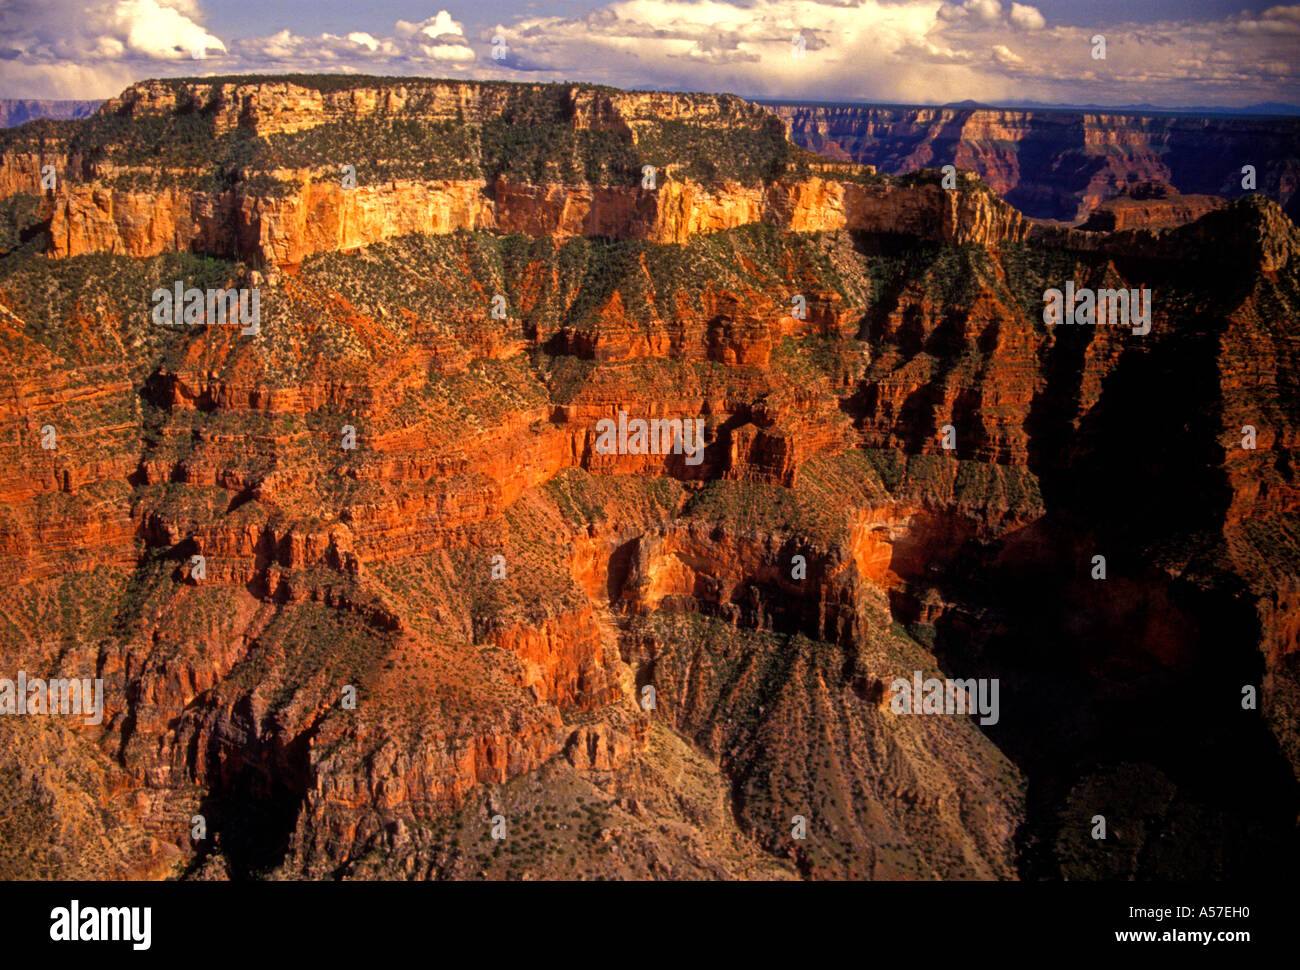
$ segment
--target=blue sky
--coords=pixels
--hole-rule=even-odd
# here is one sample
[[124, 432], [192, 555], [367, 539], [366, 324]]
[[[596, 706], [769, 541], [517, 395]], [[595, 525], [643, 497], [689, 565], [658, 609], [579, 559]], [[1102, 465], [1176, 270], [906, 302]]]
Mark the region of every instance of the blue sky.
[[[492, 0], [370, 0], [366, 5], [310, 0], [0, 0], [0, 97], [101, 98], [116, 94], [132, 81], [147, 77], [225, 73], [342, 72], [526, 80], [582, 80], [632, 87], [733, 92], [752, 97], [939, 103], [971, 99], [995, 103], [1024, 100], [1074, 103], [1242, 106], [1267, 101], [1300, 103], [1300, 5], [1253, 3], [1246, 0], [1039, 0], [1025, 3], [978, 0], [527, 0], [521, 4]], [[1094, 37], [1105, 38], [1103, 58]]]

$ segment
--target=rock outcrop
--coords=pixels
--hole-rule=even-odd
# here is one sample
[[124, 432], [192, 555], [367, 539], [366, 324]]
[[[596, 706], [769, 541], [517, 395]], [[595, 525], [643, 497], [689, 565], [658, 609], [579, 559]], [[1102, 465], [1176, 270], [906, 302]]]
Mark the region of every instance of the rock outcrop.
[[[53, 163], [60, 176], [49, 198], [48, 253], [58, 259], [98, 252], [144, 257], [179, 251], [240, 258], [265, 267], [297, 264], [314, 253], [347, 250], [411, 233], [434, 234], [481, 229], [563, 239], [571, 234], [680, 244], [694, 235], [759, 223], [800, 232], [842, 229], [911, 233], [935, 240], [986, 245], [1023, 238], [1028, 228], [1020, 214], [985, 190], [948, 193], [929, 180], [894, 181], [875, 176], [869, 167], [793, 157], [775, 117], [739, 99], [609, 91], [589, 88], [549, 89], [443, 82], [322, 90], [289, 82], [243, 83], [143, 82], [104, 104], [96, 120], [104, 132], [40, 139], [34, 134], [0, 154], [0, 198], [39, 191], [41, 166]], [[343, 139], [340, 129], [361, 123], [460, 126], [514, 111], [520, 114], [519, 130], [536, 115], [575, 139], [581, 163], [593, 169], [597, 149], [622, 161], [638, 153], [659, 163], [650, 177], [634, 163], [623, 178], [519, 180], [489, 171], [502, 165], [480, 157], [480, 178], [381, 178], [350, 185], [338, 173], [349, 153], [339, 148], [340, 163], [305, 167], [252, 166], [242, 160], [249, 138], [265, 139], [291, 155], [301, 138]], [[172, 150], [182, 157], [196, 117], [204, 135], [228, 147], [229, 161], [219, 155], [161, 167], [115, 147], [111, 135], [138, 118], [163, 122]], [[735, 138], [746, 129], [771, 157], [753, 170], [741, 166], [728, 178], [726, 159], [698, 163], [714, 173], [704, 181], [696, 173], [699, 137]]]

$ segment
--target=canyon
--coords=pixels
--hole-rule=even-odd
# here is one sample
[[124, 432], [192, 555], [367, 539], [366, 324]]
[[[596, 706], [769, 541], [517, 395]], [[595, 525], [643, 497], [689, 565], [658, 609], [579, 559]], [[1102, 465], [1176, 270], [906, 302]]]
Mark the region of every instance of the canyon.
[[[1031, 218], [1069, 222], [1084, 221], [1104, 201], [1120, 195], [1134, 183], [1163, 183], [1184, 194], [1237, 198], [1256, 190], [1279, 204], [1295, 222], [1300, 218], [1300, 118], [1033, 108], [1018, 109], [960, 105], [940, 107], [779, 103], [771, 107], [786, 123], [795, 144], [830, 158], [869, 164], [883, 172], [899, 174], [951, 164], [974, 173], [1000, 196]], [[1254, 169], [1253, 187], [1244, 187], [1243, 166]]]
[[[293, 76], [139, 82], [84, 121], [39, 121], [0, 133], [0, 671], [103, 679], [104, 720], [0, 718], [0, 876], [7, 878], [1167, 879], [1279, 874], [1295, 859], [1300, 792], [1296, 387], [1300, 233], [1279, 204], [1261, 195], [1209, 201], [1151, 186], [1130, 190], [1081, 226], [1036, 224], [969, 171], [949, 190], [933, 166], [901, 176], [792, 145], [779, 115], [731, 96], [627, 92], [592, 86]], [[1153, 291], [1151, 331], [1043, 324], [1043, 293], [1070, 280], [1078, 287]], [[998, 680], [999, 719], [894, 714], [888, 685], [912, 676]], [[151, 293], [184, 287], [259, 290], [260, 328], [155, 325]], [[703, 429], [703, 452], [597, 447], [620, 412]], [[1112, 820], [1106, 843], [1087, 835], [1097, 813]]]

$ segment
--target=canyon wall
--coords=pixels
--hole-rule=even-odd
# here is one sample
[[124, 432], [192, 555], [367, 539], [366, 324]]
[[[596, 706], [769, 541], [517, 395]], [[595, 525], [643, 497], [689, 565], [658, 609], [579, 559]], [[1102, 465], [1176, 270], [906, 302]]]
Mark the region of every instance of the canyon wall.
[[953, 195], [935, 185], [883, 186], [844, 183], [818, 178], [753, 187], [728, 182], [712, 188], [689, 182], [671, 182], [656, 190], [606, 187], [467, 182], [397, 182], [378, 188], [342, 189], [336, 181], [314, 182], [308, 175], [295, 193], [266, 198], [230, 193], [214, 196], [175, 189], [163, 192], [116, 190], [94, 184], [66, 189], [55, 196], [50, 225], [50, 255], [61, 258], [89, 253], [112, 253], [141, 257], [180, 250], [249, 259], [262, 266], [295, 265], [314, 253], [347, 250], [410, 233], [440, 234], [470, 229], [489, 229], [562, 239], [575, 234], [679, 244], [693, 235], [760, 223], [798, 231], [852, 230], [906, 232], [937, 241], [985, 243], [1024, 239], [1029, 225], [1016, 211], [988, 194]]
[[[650, 157], [663, 160], [652, 189], [640, 184], [642, 166], [632, 165], [632, 177], [603, 182], [554, 180], [524, 182], [500, 174], [494, 178], [382, 179], [345, 188], [337, 164], [255, 170], [214, 158], [190, 168], [144, 164], [135, 156], [116, 156], [113, 140], [40, 144], [0, 151], [0, 201], [20, 193], [38, 194], [41, 166], [53, 163], [59, 176], [55, 190], [42, 194], [49, 213], [48, 253], [56, 258], [107, 252], [143, 258], [177, 250], [248, 259], [261, 266], [296, 265], [312, 253], [347, 250], [409, 233], [445, 233], [477, 228], [559, 238], [582, 235], [678, 244], [693, 235], [761, 223], [795, 231], [855, 230], [904, 232], [939, 241], [986, 244], [1024, 238], [1028, 226], [1018, 212], [984, 190], [946, 194], [932, 180], [902, 182], [876, 177], [870, 167], [805, 159], [798, 174], [779, 160], [787, 150], [777, 119], [763, 109], [735, 98], [533, 86], [528, 110], [581, 137], [605, 132], [627, 153], [652, 145]], [[141, 82], [101, 107], [98, 119], [108, 133], [135, 120], [154, 119], [176, 128], [198, 123], [207, 137], [286, 139], [366, 122], [461, 126], [508, 112], [523, 96], [518, 87], [445, 82], [321, 91], [292, 83]], [[691, 175], [692, 139], [702, 131], [723, 142], [745, 129], [775, 154], [766, 178], [716, 176], [705, 183]], [[198, 184], [215, 170], [231, 182], [216, 191]], [[663, 145], [669, 138], [685, 138], [680, 154]]]
[[1230, 117], [1041, 109], [794, 104], [772, 105], [787, 124], [794, 143], [829, 158], [866, 163], [893, 175], [948, 164], [972, 171], [1002, 197], [1029, 217], [1074, 222], [1085, 218], [1102, 202], [1117, 195], [1132, 182], [1166, 182], [1183, 193], [1238, 197], [1244, 193], [1242, 167], [1255, 167], [1257, 190], [1282, 206], [1295, 221], [1300, 211], [1300, 118]]

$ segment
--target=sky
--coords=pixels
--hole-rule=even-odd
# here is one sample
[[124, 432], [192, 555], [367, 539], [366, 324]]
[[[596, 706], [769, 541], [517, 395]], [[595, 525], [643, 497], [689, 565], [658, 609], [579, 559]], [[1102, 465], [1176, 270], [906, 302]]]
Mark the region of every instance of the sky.
[[102, 98], [114, 96], [134, 81], [151, 77], [249, 73], [332, 72], [484, 79], [598, 82], [628, 88], [734, 92], [745, 97], [934, 104], [959, 101], [1238, 107], [1266, 102], [1300, 103], [1300, 6], [1225, 0], [1043, 0], [1031, 3], [972, 0], [447, 0], [369, 0], [358, 5], [330, 0], [0, 0], [0, 98]]

